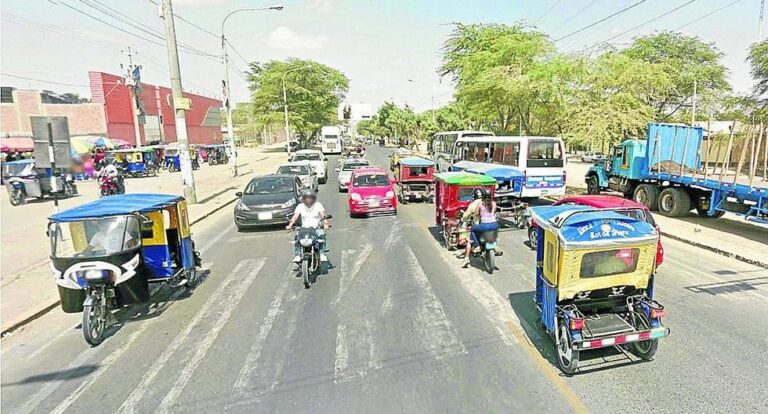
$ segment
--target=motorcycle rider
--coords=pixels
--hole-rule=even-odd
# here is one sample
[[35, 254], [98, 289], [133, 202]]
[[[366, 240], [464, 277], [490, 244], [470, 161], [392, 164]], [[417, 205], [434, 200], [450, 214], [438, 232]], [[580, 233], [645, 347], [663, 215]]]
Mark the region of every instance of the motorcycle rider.
[[[291, 219], [286, 227], [289, 231], [300, 217], [301, 219], [301, 228], [314, 228], [317, 240], [324, 240], [324, 229], [327, 228], [326, 213], [324, 206], [319, 202], [317, 202], [315, 193], [312, 190], [308, 189], [303, 192], [301, 197], [302, 203], [297, 206]], [[295, 256], [293, 259], [293, 263], [300, 263], [302, 259], [301, 254], [301, 247], [298, 242], [298, 233], [295, 242]], [[324, 241], [318, 242], [319, 256], [321, 262], [328, 261], [325, 251], [325, 245]]]
[[480, 234], [484, 232], [498, 230], [498, 225], [496, 217], [496, 204], [487, 190], [478, 188], [474, 190], [473, 194], [474, 200], [463, 214], [461, 220], [465, 222], [471, 220], [472, 223], [470, 235], [470, 243], [467, 243], [463, 258], [462, 267], [466, 268], [469, 264], [469, 258], [473, 244], [476, 253], [480, 251], [479, 240]]
[[99, 173], [100, 177], [106, 181], [102, 185], [106, 184], [110, 186], [114, 186], [120, 193], [119, 171], [117, 167], [111, 161], [103, 167]]

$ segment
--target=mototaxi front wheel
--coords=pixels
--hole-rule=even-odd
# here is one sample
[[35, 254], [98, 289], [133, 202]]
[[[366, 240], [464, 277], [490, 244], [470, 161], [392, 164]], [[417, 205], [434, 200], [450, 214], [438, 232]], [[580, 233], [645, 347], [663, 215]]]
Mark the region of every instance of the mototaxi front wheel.
[[84, 338], [89, 345], [96, 346], [103, 342], [103, 337], [106, 326], [107, 315], [108, 309], [103, 297], [101, 294], [94, 292], [91, 296], [89, 304], [84, 306], [83, 312], [82, 327]]
[[24, 191], [19, 189], [14, 189], [12, 193], [11, 194], [9, 201], [12, 206], [17, 206], [24, 203], [26, 198], [26, 195]]

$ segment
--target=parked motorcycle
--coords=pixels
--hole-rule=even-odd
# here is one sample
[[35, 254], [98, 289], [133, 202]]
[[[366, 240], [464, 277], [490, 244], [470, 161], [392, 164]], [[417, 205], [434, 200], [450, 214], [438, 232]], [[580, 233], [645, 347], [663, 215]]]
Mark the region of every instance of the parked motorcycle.
[[[320, 243], [324, 241], [317, 234], [314, 228], [297, 228], [297, 240], [302, 249], [300, 270], [305, 288], [309, 288], [313, 282], [312, 277], [319, 267], [321, 262], [320, 259], [320, 252], [319, 247]], [[327, 215], [325, 220], [330, 220], [333, 216]]]

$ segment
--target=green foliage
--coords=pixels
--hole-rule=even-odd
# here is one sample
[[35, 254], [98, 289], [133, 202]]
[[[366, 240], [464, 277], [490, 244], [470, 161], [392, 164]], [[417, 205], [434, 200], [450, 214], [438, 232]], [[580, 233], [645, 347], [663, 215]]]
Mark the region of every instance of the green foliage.
[[283, 118], [283, 79], [285, 83], [291, 130], [299, 135], [302, 140], [306, 140], [317, 134], [322, 125], [336, 124], [336, 109], [349, 89], [349, 81], [344, 74], [337, 70], [313, 61], [292, 58], [285, 61], [272, 61], [265, 63], [251, 63], [248, 77], [252, 94], [251, 110], [257, 123], [265, 125], [280, 123]]
[[750, 65], [751, 75], [755, 80], [754, 91], [754, 99], [760, 103], [760, 106], [765, 107], [768, 102], [768, 40], [753, 44], [750, 48], [747, 60]]
[[698, 38], [673, 32], [664, 32], [635, 39], [629, 47], [621, 52], [630, 58], [651, 64], [660, 65], [675, 86], [664, 95], [655, 96], [649, 101], [656, 113], [655, 118], [659, 120], [667, 120], [684, 107], [691, 105], [694, 91], [694, 81], [697, 81], [697, 95], [702, 102], [715, 101], [730, 89], [726, 76], [727, 69], [720, 61], [724, 54], [712, 43], [707, 43]]

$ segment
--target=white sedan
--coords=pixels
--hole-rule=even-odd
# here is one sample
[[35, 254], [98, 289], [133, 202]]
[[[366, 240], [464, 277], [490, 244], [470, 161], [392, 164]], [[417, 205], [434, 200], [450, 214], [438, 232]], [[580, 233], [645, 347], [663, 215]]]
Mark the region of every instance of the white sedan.
[[353, 171], [357, 168], [370, 166], [370, 164], [367, 160], [363, 159], [350, 159], [344, 161], [340, 168], [336, 168], [336, 172], [338, 172], [338, 187], [340, 192], [343, 192], [347, 190], [351, 180], [351, 176]]
[[294, 175], [300, 178], [302, 184], [305, 189], [310, 189], [313, 191], [318, 191], [318, 177], [311, 164], [305, 161], [301, 161], [297, 162], [293, 162], [281, 165], [277, 168], [276, 174], [283, 174]]
[[292, 162], [298, 162], [305, 161], [309, 163], [317, 174], [317, 178], [320, 184], [326, 183], [327, 179], [327, 159], [321, 151], [315, 150], [308, 150], [306, 149], [297, 151], [292, 155], [289, 161]]

